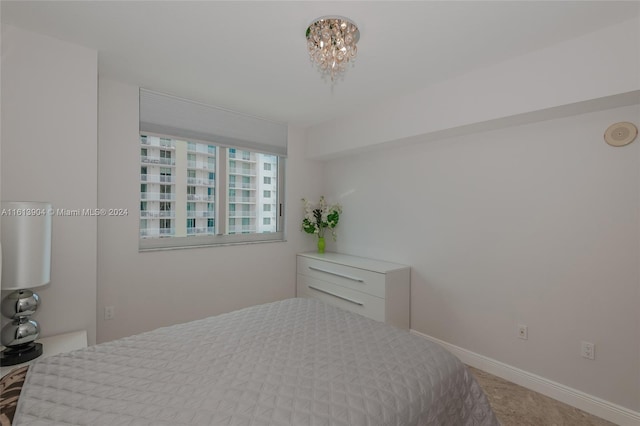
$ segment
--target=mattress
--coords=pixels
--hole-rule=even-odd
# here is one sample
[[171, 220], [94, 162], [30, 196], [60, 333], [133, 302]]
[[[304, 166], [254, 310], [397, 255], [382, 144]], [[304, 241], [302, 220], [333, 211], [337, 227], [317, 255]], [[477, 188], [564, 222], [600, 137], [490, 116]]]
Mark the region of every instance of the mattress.
[[296, 298], [252, 307], [197, 321], [168, 327], [40, 360], [29, 368], [14, 417], [14, 425], [117, 425], [334, 425], [498, 425], [497, 421], [482, 390], [464, 365], [442, 347], [402, 330], [326, 304], [318, 300]]

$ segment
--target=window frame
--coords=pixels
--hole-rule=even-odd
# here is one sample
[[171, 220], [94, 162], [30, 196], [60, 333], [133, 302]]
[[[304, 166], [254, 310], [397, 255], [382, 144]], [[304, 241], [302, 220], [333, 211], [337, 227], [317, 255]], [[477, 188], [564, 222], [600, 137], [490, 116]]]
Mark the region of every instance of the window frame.
[[[243, 147], [220, 144], [213, 141], [206, 141], [194, 139], [188, 139], [150, 132], [139, 131], [138, 144], [142, 144], [142, 136], [152, 136], [190, 143], [203, 144], [208, 145], [209, 154], [212, 154], [209, 147], [215, 147], [215, 180], [214, 215], [213, 219], [215, 235], [190, 235], [182, 237], [144, 238], [138, 232], [139, 251], [147, 251], [204, 247], [211, 247], [242, 244], [248, 244], [285, 241], [285, 219], [284, 214], [286, 162], [286, 156]], [[271, 187], [275, 186], [276, 190], [270, 189], [271, 193], [270, 204], [275, 204], [276, 222], [276, 232], [228, 234], [229, 227], [228, 212], [229, 207], [228, 196], [229, 186], [228, 171], [229, 163], [228, 153], [230, 149], [276, 156], [276, 177], [271, 178]], [[186, 194], [188, 182], [180, 183], [174, 180], [174, 185], [183, 185]], [[256, 212], [261, 211], [264, 204], [257, 204]], [[271, 167], [264, 171], [274, 171]], [[170, 158], [175, 161], [175, 155]], [[188, 209], [184, 206], [185, 214]], [[136, 166], [140, 168], [140, 162]], [[140, 230], [140, 219], [138, 226]], [[275, 201], [273, 196], [275, 191]]]

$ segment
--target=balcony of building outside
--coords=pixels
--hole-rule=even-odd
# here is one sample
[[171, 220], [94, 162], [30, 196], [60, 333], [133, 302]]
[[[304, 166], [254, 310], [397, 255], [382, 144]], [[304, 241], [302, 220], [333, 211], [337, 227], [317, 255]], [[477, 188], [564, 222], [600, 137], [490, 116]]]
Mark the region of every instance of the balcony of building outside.
[[154, 138], [151, 140], [144, 136], [141, 140], [141, 144], [147, 146], [158, 147], [167, 150], [175, 150], [175, 143], [173, 140], [159, 139]]
[[230, 234], [245, 233], [255, 233], [256, 231], [256, 226], [254, 225], [229, 225], [229, 227], [228, 231]]
[[188, 159], [187, 164], [188, 169], [204, 170], [211, 171], [215, 171], [215, 163], [212, 163], [194, 160], [189, 160]]
[[241, 189], [256, 190], [256, 185], [255, 183], [237, 182], [230, 182], [229, 184], [229, 188], [232, 189]]
[[143, 229], [140, 229], [140, 237], [143, 238], [171, 237], [175, 235], [175, 230], [172, 228], [147, 228]]
[[187, 210], [187, 217], [190, 218], [215, 218], [215, 213], [214, 211], [202, 210], [197, 211], [195, 210]]
[[175, 165], [175, 158], [161, 158], [163, 157], [159, 158], [160, 162], [160, 164], [165, 165]]
[[229, 175], [251, 176], [256, 176], [256, 172], [255, 168], [251, 168], [233, 167], [229, 167], [228, 170]]
[[256, 202], [256, 197], [252, 197], [234, 196], [229, 196], [228, 198], [228, 202], [231, 203], [250, 203], [255, 204]]
[[214, 187], [215, 185], [215, 179], [201, 178], [187, 177], [187, 183], [191, 185], [197, 185], [201, 186]]
[[256, 212], [254, 211], [239, 210], [237, 211], [229, 211], [229, 217], [232, 218], [255, 218], [256, 216]]
[[215, 156], [215, 148], [214, 146], [208, 147], [210, 146], [199, 143], [194, 143], [188, 142], [187, 145], [187, 151], [191, 153], [195, 153], [206, 154], [209, 156]]
[[256, 162], [255, 156], [252, 156], [250, 152], [244, 151], [232, 151], [230, 150], [228, 154], [228, 159], [233, 159], [238, 161], [254, 163]]
[[141, 181], [143, 182], [156, 183], [174, 183], [175, 181], [175, 177], [170, 175], [165, 175], [145, 174], [141, 174]]
[[214, 227], [187, 227], [187, 235], [210, 235], [215, 233], [215, 231]]
[[143, 218], [175, 218], [175, 211], [167, 210], [162, 211], [152, 210], [144, 210], [140, 212], [140, 217]]
[[141, 192], [140, 196], [141, 200], [146, 200], [157, 201], [164, 200], [175, 200], [175, 194], [173, 193], [168, 193], [148, 192]]
[[175, 158], [171, 158], [153, 157], [149, 156], [141, 155], [141, 162], [145, 164], [153, 164], [164, 165], [175, 166]]
[[151, 138], [143, 137], [139, 139], [141, 144], [147, 146], [151, 146], [164, 149], [176, 149], [176, 145], [174, 141], [170, 139], [161, 139], [153, 137]]
[[196, 194], [187, 194], [187, 200], [190, 201], [203, 201], [208, 202], [215, 201], [215, 197], [214, 195]]

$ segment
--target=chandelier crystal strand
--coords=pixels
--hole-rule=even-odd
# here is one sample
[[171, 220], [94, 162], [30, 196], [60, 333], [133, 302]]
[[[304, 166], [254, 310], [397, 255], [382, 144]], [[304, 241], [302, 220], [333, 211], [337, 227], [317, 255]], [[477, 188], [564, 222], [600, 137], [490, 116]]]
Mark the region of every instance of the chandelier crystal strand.
[[308, 51], [312, 62], [317, 66], [321, 73], [330, 75], [332, 82], [336, 76], [345, 72], [347, 64], [355, 59], [357, 52], [357, 48], [356, 44], [359, 39], [359, 31], [356, 25], [351, 21], [345, 18], [337, 17], [326, 17], [318, 19], [307, 28], [306, 34]]

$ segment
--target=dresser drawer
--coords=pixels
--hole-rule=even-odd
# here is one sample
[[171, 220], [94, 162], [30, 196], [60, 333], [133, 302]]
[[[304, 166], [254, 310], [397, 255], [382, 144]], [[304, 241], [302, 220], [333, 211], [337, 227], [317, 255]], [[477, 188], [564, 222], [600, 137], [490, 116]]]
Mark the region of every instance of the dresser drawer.
[[335, 284], [346, 288], [380, 298], [385, 298], [385, 275], [378, 273], [335, 263], [317, 260], [302, 256], [297, 256], [297, 273], [312, 278]]
[[297, 293], [298, 297], [308, 297], [318, 299], [330, 304], [352, 312], [357, 313], [372, 319], [383, 322], [385, 321], [385, 303], [384, 299], [327, 282], [299, 274], [297, 278]]
[[410, 266], [385, 261], [331, 252], [321, 253], [309, 252], [297, 254], [297, 296], [316, 298], [325, 302], [379, 321], [385, 322], [400, 328], [406, 329], [410, 328]]

